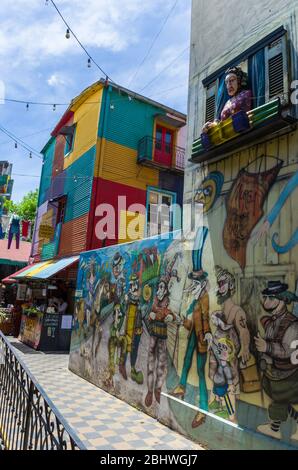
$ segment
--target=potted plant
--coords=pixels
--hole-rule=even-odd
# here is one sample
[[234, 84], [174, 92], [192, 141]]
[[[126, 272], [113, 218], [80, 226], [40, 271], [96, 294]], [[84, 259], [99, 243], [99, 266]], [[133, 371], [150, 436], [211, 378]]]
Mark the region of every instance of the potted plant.
[[0, 308], [0, 330], [1, 330], [3, 334], [7, 335], [12, 333], [13, 329], [13, 325], [11, 311], [8, 309]]

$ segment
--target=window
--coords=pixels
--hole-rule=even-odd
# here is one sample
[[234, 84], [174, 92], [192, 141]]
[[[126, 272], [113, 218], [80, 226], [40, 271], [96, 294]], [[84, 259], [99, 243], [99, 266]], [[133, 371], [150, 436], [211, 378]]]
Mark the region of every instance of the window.
[[167, 167], [171, 167], [172, 163], [173, 147], [174, 134], [172, 130], [166, 128], [159, 125], [156, 127], [155, 142], [154, 161], [159, 163]]
[[205, 122], [219, 118], [224, 105], [229, 97], [227, 93], [224, 81], [225, 76], [225, 72], [229, 67], [237, 65], [241, 67], [243, 71], [248, 74], [248, 86], [252, 90], [253, 98], [253, 109], [279, 97], [283, 106], [289, 103], [289, 87], [290, 79], [289, 74], [287, 38], [286, 31], [281, 27], [253, 46], [248, 50], [244, 52], [233, 61], [225, 65], [219, 70], [202, 81], [206, 91], [205, 114]]
[[156, 190], [148, 190], [147, 219], [147, 236], [151, 237], [152, 236], [158, 235], [169, 232], [173, 230], [173, 219], [171, 209], [172, 204], [174, 204], [175, 200], [175, 194], [173, 193]]
[[64, 156], [68, 155], [73, 150], [74, 144], [76, 127], [75, 124], [70, 126], [65, 126], [61, 129], [59, 134], [64, 136], [65, 139]]
[[60, 224], [58, 223], [63, 223], [64, 219], [65, 212], [66, 206], [66, 197], [61, 197], [57, 202], [57, 212], [56, 225]]
[[217, 82], [215, 81], [208, 86], [206, 92], [206, 101], [205, 118], [205, 122], [210, 122], [214, 121], [215, 117], [216, 109], [216, 104], [217, 86]]
[[265, 49], [265, 66], [266, 102], [271, 100], [277, 97], [281, 98], [283, 104], [286, 104], [290, 100], [287, 93], [289, 89], [289, 84], [287, 56], [286, 37], [284, 36], [269, 44]]

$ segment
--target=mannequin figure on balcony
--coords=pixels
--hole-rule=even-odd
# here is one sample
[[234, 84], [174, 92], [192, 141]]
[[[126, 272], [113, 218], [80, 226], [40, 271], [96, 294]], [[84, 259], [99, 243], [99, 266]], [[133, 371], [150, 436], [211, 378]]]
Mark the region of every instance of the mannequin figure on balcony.
[[251, 110], [252, 106], [252, 91], [248, 89], [248, 82], [247, 75], [240, 67], [236, 66], [228, 69], [225, 74], [225, 82], [228, 94], [231, 98], [226, 102], [220, 115], [220, 120], [216, 120], [212, 122], [208, 122], [203, 126], [202, 131], [204, 133], [208, 133], [209, 129], [217, 125], [220, 121], [224, 121], [230, 117], [234, 114], [240, 111], [247, 111]]

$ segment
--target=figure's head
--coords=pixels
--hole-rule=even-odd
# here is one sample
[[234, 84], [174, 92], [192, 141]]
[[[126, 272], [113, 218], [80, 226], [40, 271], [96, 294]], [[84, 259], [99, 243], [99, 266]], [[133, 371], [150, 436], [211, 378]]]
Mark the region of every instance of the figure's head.
[[229, 338], [225, 337], [226, 338], [220, 338], [218, 341], [217, 346], [217, 350], [219, 358], [224, 361], [228, 362], [232, 361], [235, 355], [235, 348], [233, 343]]
[[235, 66], [228, 69], [225, 74], [225, 82], [227, 89], [227, 91], [230, 97], [236, 96], [246, 85], [246, 75], [239, 66]]
[[124, 260], [120, 253], [116, 253], [114, 256], [112, 263], [112, 269], [113, 273], [116, 278], [122, 273], [124, 266]]
[[156, 295], [159, 301], [161, 301], [163, 300], [165, 296], [169, 294], [168, 287], [166, 280], [161, 278], [161, 279], [159, 282], [157, 290]]
[[215, 269], [217, 280], [218, 288], [217, 292], [218, 302], [220, 304], [224, 302], [224, 300], [225, 300], [233, 296], [235, 292], [235, 278], [230, 272], [225, 269], [221, 268], [220, 266], [216, 266]]
[[202, 276], [201, 279], [196, 279], [192, 278], [192, 282], [189, 288], [185, 289], [185, 292], [191, 293], [194, 298], [194, 299], [199, 300], [202, 295], [207, 291], [208, 287], [208, 281], [207, 277]]
[[139, 289], [140, 285], [138, 277], [136, 274], [132, 274], [130, 277], [129, 284], [129, 291], [131, 295], [137, 296], [139, 292]]
[[262, 305], [265, 311], [271, 313], [277, 314], [282, 311], [283, 311], [286, 305], [298, 301], [298, 297], [292, 292], [288, 291], [288, 284], [284, 283], [280, 281], [269, 281], [267, 288], [262, 291]]

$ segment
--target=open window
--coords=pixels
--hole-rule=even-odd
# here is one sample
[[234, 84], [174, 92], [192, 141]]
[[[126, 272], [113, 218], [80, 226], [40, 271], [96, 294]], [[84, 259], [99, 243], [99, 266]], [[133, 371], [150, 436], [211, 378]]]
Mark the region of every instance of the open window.
[[64, 136], [65, 140], [64, 156], [66, 156], [73, 151], [75, 137], [75, 133], [76, 127], [74, 123], [73, 125], [69, 126], [65, 126], [60, 130], [59, 134]]
[[173, 231], [173, 220], [172, 205], [175, 204], [176, 194], [169, 192], [153, 188], [148, 190], [147, 197], [147, 236], [150, 237]]

